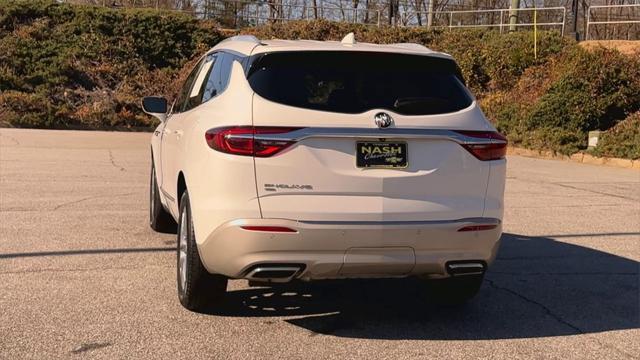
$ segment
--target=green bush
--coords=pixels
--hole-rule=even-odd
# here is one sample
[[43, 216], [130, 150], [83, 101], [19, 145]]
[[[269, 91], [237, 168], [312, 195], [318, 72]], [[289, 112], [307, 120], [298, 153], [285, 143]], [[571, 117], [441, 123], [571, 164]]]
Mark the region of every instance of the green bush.
[[520, 79], [517, 85], [505, 93], [490, 96], [483, 100], [483, 106], [488, 116], [494, 120], [498, 129], [508, 135], [513, 143], [527, 147], [539, 149], [549, 149], [565, 154], [570, 154], [587, 147], [587, 132], [593, 130], [606, 130], [623, 120], [627, 115], [640, 109], [640, 59], [602, 48], [594, 51], [588, 51], [578, 46], [570, 46], [546, 64], [544, 69], [539, 67], [528, 69]]
[[[58, 128], [74, 127], [95, 128], [154, 126], [154, 120], [140, 111], [140, 97], [149, 94], [163, 94], [172, 98], [200, 54], [234, 32], [223, 33], [213, 22], [197, 20], [181, 13], [150, 10], [129, 10], [60, 4], [52, 0], [0, 0], [0, 125], [10, 126]], [[637, 155], [625, 145], [616, 148], [616, 141], [627, 139], [628, 127], [637, 126], [637, 120], [622, 120], [640, 108], [640, 57], [626, 56], [612, 50], [587, 51], [555, 32], [539, 32], [536, 55], [531, 32], [499, 33], [495, 31], [471, 29], [449, 31], [402, 27], [384, 27], [323, 21], [300, 21], [260, 26], [239, 31], [263, 38], [337, 40], [354, 31], [357, 41], [375, 43], [419, 43], [435, 50], [451, 54], [458, 62], [468, 85], [474, 92], [485, 112], [499, 130], [508, 136], [512, 144], [533, 148], [548, 149], [568, 154], [586, 148], [587, 131], [614, 128], [597, 151], [602, 154]]]
[[597, 146], [593, 151], [594, 155], [614, 157], [636, 159], [640, 159], [640, 111], [632, 114], [612, 128], [601, 134]]
[[[130, 127], [149, 126], [153, 123], [140, 109], [140, 97], [150, 93], [172, 95], [183, 65], [220, 41], [225, 36], [210, 22], [199, 21], [181, 13], [144, 10], [115, 10], [99, 7], [58, 4], [50, 0], [0, 0], [0, 122], [6, 125], [38, 127], [102, 127], [119, 126]], [[30, 98], [37, 106], [26, 106]]]

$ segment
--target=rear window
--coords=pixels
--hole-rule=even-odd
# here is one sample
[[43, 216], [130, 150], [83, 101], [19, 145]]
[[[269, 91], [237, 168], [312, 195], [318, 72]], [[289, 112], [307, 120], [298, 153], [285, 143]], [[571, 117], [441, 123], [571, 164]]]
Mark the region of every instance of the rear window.
[[352, 114], [364, 112], [373, 109], [385, 109], [404, 115], [427, 115], [454, 112], [467, 107], [473, 102], [462, 81], [459, 69], [452, 60], [426, 56], [386, 53], [364, 52], [306, 51], [302, 52], [279, 52], [254, 55], [248, 74], [249, 83], [257, 94], [271, 101], [300, 108]]

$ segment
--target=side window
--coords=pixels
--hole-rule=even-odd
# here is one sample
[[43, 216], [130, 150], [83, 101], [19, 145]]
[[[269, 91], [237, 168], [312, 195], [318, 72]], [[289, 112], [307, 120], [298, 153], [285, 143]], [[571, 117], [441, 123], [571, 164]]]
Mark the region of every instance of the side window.
[[220, 92], [225, 90], [229, 82], [232, 65], [234, 60], [235, 60], [236, 56], [229, 54], [224, 54], [223, 62], [221, 66], [220, 85]]
[[202, 103], [208, 101], [223, 92], [226, 88], [228, 84], [233, 61], [236, 57], [230, 54], [222, 52], [218, 54], [217, 60], [207, 80], [206, 85], [203, 90], [202, 99]]
[[209, 77], [211, 73], [215, 72], [219, 62], [218, 56], [215, 54], [209, 54], [204, 58], [204, 62], [201, 67], [196, 78], [189, 94], [188, 99], [186, 103], [185, 110], [189, 110], [201, 104], [202, 102], [202, 93], [205, 86], [205, 80]]
[[207, 75], [201, 90], [200, 95], [201, 103], [203, 103], [214, 97], [218, 94], [217, 79], [219, 79], [220, 67], [223, 61], [223, 53], [217, 53], [209, 55], [215, 58], [215, 63], [210, 70]]
[[172, 111], [178, 113], [184, 111], [185, 105], [189, 97], [189, 94], [196, 76], [204, 60], [203, 59], [195, 66], [189, 75], [186, 79], [178, 95], [174, 107]]
[[180, 92], [174, 108], [174, 112], [180, 112], [189, 110], [209, 100], [222, 93], [226, 88], [229, 82], [232, 65], [234, 60], [239, 58], [228, 53], [218, 52], [209, 54], [198, 63], [185, 82]]

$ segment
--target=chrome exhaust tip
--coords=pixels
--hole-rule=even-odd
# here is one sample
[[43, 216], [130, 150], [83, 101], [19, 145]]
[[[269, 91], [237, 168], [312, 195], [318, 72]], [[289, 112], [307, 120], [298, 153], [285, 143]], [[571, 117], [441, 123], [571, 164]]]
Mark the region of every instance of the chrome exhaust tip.
[[483, 275], [487, 268], [485, 263], [480, 261], [456, 261], [454, 262], [450, 262], [446, 264], [446, 269], [448, 273], [452, 276], [475, 275]]
[[301, 272], [303, 266], [291, 265], [293, 266], [274, 265], [264, 264], [262, 265], [258, 265], [252, 268], [247, 274], [245, 278], [251, 281], [260, 282], [289, 282]]

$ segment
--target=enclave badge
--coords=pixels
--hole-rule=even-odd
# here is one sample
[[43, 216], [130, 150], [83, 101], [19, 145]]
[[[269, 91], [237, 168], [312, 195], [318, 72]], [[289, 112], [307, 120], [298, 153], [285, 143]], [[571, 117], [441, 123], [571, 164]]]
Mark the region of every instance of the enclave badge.
[[388, 114], [384, 112], [380, 112], [374, 115], [374, 121], [376, 125], [380, 128], [386, 128], [390, 126], [393, 122], [393, 118]]

